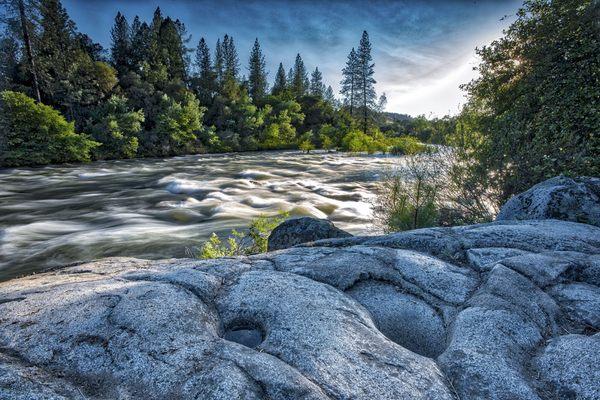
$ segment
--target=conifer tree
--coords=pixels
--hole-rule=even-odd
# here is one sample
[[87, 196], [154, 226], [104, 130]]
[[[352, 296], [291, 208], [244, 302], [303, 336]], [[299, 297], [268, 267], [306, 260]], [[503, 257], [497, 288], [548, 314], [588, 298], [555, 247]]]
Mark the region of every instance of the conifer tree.
[[285, 70], [282, 63], [280, 63], [279, 66], [272, 89], [271, 93], [274, 95], [277, 95], [283, 92], [287, 89], [287, 80]]
[[359, 45], [359, 49], [356, 56], [357, 60], [358, 90], [358, 97], [360, 106], [362, 113], [362, 121], [363, 133], [367, 134], [369, 111], [376, 106], [376, 93], [374, 87], [375, 82], [374, 75], [374, 64], [372, 63], [371, 46], [367, 32], [363, 31], [362, 37]]
[[40, 66], [40, 85], [45, 98], [53, 99], [52, 103], [62, 105], [65, 110], [69, 108], [69, 93], [74, 89], [68, 84], [71, 67], [76, 58], [76, 49], [74, 45], [75, 25], [69, 16], [59, 0], [43, 0], [40, 4], [40, 35], [37, 52]]
[[142, 22], [138, 16], [135, 16], [130, 28], [131, 36], [131, 43], [129, 56], [132, 68], [138, 70], [140, 65], [150, 57], [148, 52], [150, 44], [150, 28], [146, 22]]
[[222, 84], [224, 75], [224, 63], [225, 65], [223, 50], [223, 45], [220, 39], [217, 39], [215, 50], [215, 57], [214, 68], [217, 80], [219, 84]]
[[306, 69], [300, 54], [297, 54], [294, 66], [292, 75], [291, 88], [292, 92], [297, 98], [301, 97], [305, 95], [309, 87], [309, 83], [308, 76]]
[[185, 32], [185, 28], [180, 21], [174, 21], [168, 17], [163, 20], [162, 25], [159, 31], [158, 44], [158, 51], [160, 55], [160, 61], [166, 68], [169, 78], [183, 83], [187, 77], [187, 62], [186, 64], [187, 53], [182, 32]]
[[350, 53], [349, 53], [346, 65], [342, 71], [343, 78], [341, 82], [341, 89], [340, 93], [344, 96], [344, 104], [349, 108], [350, 116], [354, 115], [357, 99], [358, 61], [356, 52], [353, 47]]
[[258, 39], [256, 39], [250, 56], [249, 65], [249, 75], [248, 79], [249, 89], [249, 93], [253, 101], [260, 101], [265, 96], [267, 89], [267, 76], [265, 58], [262, 53]]
[[314, 96], [323, 97], [325, 89], [322, 79], [322, 73], [318, 70], [317, 66], [311, 75], [310, 88], [310, 94]]
[[234, 39], [226, 34], [224, 37], [222, 45], [222, 49], [224, 65], [224, 77], [232, 79], [237, 81], [239, 72], [239, 60], [236, 48], [235, 49]]
[[[17, 36], [22, 43], [23, 53], [26, 57], [27, 67], [28, 72], [31, 76], [32, 89], [36, 100], [41, 103], [41, 96], [39, 80], [39, 72], [35, 54], [33, 49], [35, 36], [34, 19], [34, 15], [36, 12], [37, 2], [29, 0], [3, 0], [0, 4], [5, 6], [3, 18], [1, 18], [7, 29], [7, 31]], [[8, 50], [12, 48], [18, 52], [18, 47], [16, 38], [11, 38], [9, 34], [3, 41], [5, 46], [2, 50]], [[2, 69], [9, 68], [12, 64], [15, 68], [18, 63], [10, 63], [18, 58], [12, 58], [10, 52], [4, 55]], [[20, 32], [16, 33], [17, 27]], [[14, 14], [10, 17], [11, 12]], [[12, 54], [17, 56], [17, 53]]]
[[324, 97], [325, 101], [326, 101], [332, 105], [336, 106], [336, 100], [333, 89], [331, 86], [328, 86], [324, 93]]
[[111, 57], [113, 65], [119, 73], [121, 75], [127, 72], [131, 65], [131, 38], [129, 25], [125, 16], [119, 12], [118, 12], [115, 18], [115, 23], [111, 30]]
[[206, 106], [210, 104], [213, 96], [217, 88], [216, 79], [216, 75], [211, 62], [210, 50], [204, 38], [201, 38], [196, 49], [196, 61], [197, 75], [194, 81], [194, 88], [201, 104]]

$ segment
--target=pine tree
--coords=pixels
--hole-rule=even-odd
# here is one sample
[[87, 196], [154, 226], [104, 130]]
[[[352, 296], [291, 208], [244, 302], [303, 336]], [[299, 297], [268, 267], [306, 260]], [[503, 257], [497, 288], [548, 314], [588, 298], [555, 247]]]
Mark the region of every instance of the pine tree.
[[[40, 65], [40, 85], [45, 97], [52, 99], [52, 104], [60, 104], [66, 109], [70, 108], [68, 95], [74, 90], [69, 83], [69, 74], [76, 59], [75, 34], [75, 25], [69, 16], [59, 0], [43, 0], [40, 4], [40, 26], [41, 34], [39, 40], [37, 53]], [[69, 119], [72, 118], [72, 113], [69, 109]]]
[[300, 54], [297, 54], [293, 70], [291, 85], [292, 92], [297, 98], [301, 97], [305, 95], [309, 87], [309, 82], [307, 72]]
[[387, 97], [385, 93], [383, 93], [379, 98], [378, 103], [377, 101], [376, 111], [380, 113], [384, 112], [387, 105]]
[[187, 77], [187, 50], [181, 32], [185, 32], [185, 28], [180, 21], [174, 21], [168, 17], [163, 20], [162, 26], [159, 31], [158, 44], [158, 49], [160, 56], [160, 60], [166, 68], [170, 80], [175, 80], [183, 83]]
[[150, 28], [146, 22], [142, 23], [139, 17], [135, 16], [130, 28], [131, 36], [131, 43], [129, 56], [132, 69], [139, 70], [142, 62], [147, 61], [149, 54], [148, 52], [150, 44]]
[[[33, 50], [32, 29], [33, 15], [36, 3], [26, 2], [23, 0], [8, 0], [6, 5], [11, 6], [18, 10], [18, 19], [21, 32], [20, 31], [24, 49], [24, 53], [27, 58], [27, 65], [32, 81], [32, 87], [35, 97], [38, 102], [41, 102], [41, 97], [38, 66], [36, 64], [36, 59]], [[3, 21], [9, 25], [8, 21]], [[11, 60], [7, 59], [7, 63]]]
[[285, 91], [287, 88], [287, 82], [285, 70], [282, 63], [280, 63], [271, 92], [274, 95], [278, 95]]
[[293, 84], [294, 76], [294, 70], [292, 66], [288, 71], [286, 79], [288, 88], [292, 89], [291, 88]]
[[0, 91], [13, 89], [20, 64], [20, 45], [15, 38], [15, 37], [9, 34], [3, 34], [0, 38], [0, 59], [4, 61], [0, 65]]
[[329, 85], [325, 91], [324, 96], [325, 101], [334, 106], [336, 105], [337, 101], [334, 94], [333, 88], [330, 86]]
[[310, 88], [310, 94], [314, 96], [323, 97], [325, 89], [322, 79], [322, 73], [318, 70], [317, 66], [311, 75]]
[[196, 65], [198, 73], [194, 82], [195, 90], [201, 104], [206, 106], [210, 104], [213, 96], [217, 88], [216, 81], [216, 75], [212, 67], [210, 54], [210, 50], [207, 45], [205, 39], [201, 37], [196, 52]]
[[220, 39], [217, 39], [215, 50], [215, 59], [214, 68], [218, 83], [222, 84], [224, 76], [224, 63], [225, 65], [223, 50], [223, 45]]
[[267, 76], [265, 58], [262, 53], [258, 39], [256, 39], [250, 56], [249, 65], [249, 75], [248, 79], [249, 89], [249, 93], [253, 101], [258, 101], [265, 96], [267, 89]]
[[341, 89], [340, 93], [344, 96], [344, 104], [349, 108], [350, 116], [354, 115], [355, 108], [357, 101], [357, 95], [358, 61], [356, 52], [353, 47], [350, 53], [349, 53], [346, 65], [342, 71], [343, 78], [341, 82]]
[[376, 93], [374, 88], [375, 80], [373, 77], [374, 73], [374, 64], [372, 63], [371, 46], [367, 32], [364, 30], [362, 36], [357, 54], [358, 96], [359, 102], [362, 112], [362, 121], [363, 133], [367, 134], [369, 111], [376, 106]]
[[226, 34], [223, 39], [222, 48], [224, 64], [224, 73], [225, 77], [237, 81], [239, 73], [239, 60], [236, 48], [235, 49], [234, 39]]
[[113, 65], [119, 73], [121, 75], [125, 74], [131, 67], [131, 37], [129, 25], [125, 16], [119, 12], [118, 12], [115, 18], [115, 23], [111, 30], [111, 38], [112, 42], [111, 47], [111, 57]]

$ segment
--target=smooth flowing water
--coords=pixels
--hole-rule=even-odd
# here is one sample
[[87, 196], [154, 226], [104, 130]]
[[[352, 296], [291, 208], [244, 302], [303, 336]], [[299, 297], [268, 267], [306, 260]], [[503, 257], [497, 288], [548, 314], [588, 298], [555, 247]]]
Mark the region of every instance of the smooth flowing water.
[[293, 215], [307, 215], [329, 219], [341, 228], [355, 234], [373, 233], [371, 205], [377, 180], [383, 172], [399, 161], [397, 157], [369, 156], [352, 156], [334, 153], [301, 154], [296, 152], [270, 152], [102, 162], [80, 165], [0, 170], [0, 280], [63, 265], [110, 256], [131, 256], [150, 259], [185, 257], [187, 249], [199, 246], [213, 232], [224, 234], [232, 228], [244, 228], [252, 218], [262, 214], [273, 214], [280, 210], [288, 210]]

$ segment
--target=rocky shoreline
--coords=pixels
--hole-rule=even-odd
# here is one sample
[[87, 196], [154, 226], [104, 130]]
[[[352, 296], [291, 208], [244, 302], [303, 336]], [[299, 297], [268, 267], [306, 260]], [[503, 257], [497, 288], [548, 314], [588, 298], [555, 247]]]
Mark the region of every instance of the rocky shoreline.
[[600, 391], [600, 226], [541, 217], [535, 220], [519, 218], [472, 226], [424, 229], [376, 237], [346, 237], [321, 240], [256, 256], [204, 261], [179, 259], [156, 261], [113, 258], [0, 283], [0, 399], [168, 398], [239, 399], [599, 399]]

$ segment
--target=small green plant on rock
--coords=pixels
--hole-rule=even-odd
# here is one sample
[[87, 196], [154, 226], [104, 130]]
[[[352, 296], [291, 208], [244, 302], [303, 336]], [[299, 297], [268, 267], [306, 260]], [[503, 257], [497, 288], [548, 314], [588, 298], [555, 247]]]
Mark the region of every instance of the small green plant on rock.
[[233, 257], [263, 253], [267, 251], [268, 239], [273, 229], [286, 220], [289, 216], [289, 212], [280, 212], [274, 216], [261, 215], [250, 222], [247, 233], [233, 229], [226, 239], [221, 239], [217, 234], [213, 232], [210, 237], [200, 248], [198, 252], [192, 253], [195, 257], [203, 259], [211, 259], [225, 257]]

